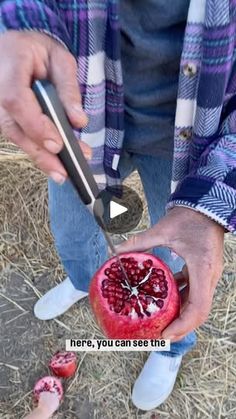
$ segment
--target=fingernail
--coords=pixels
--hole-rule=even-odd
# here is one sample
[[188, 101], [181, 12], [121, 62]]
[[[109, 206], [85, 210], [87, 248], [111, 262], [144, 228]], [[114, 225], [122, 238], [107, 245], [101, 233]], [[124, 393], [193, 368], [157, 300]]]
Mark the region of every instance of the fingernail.
[[61, 185], [65, 182], [66, 178], [66, 177], [61, 174], [57, 172], [51, 172], [50, 175], [51, 178], [57, 183]]
[[84, 153], [84, 154], [87, 160], [88, 158], [90, 160], [92, 157], [92, 150], [86, 150]]
[[72, 110], [77, 113], [79, 114], [83, 114], [86, 115], [82, 107], [83, 106], [79, 104], [75, 104], [72, 106]]
[[59, 152], [61, 149], [61, 145], [60, 145], [54, 141], [52, 140], [45, 140], [44, 143], [45, 148], [50, 152], [55, 154], [59, 153]]
[[72, 106], [72, 110], [76, 116], [77, 117], [81, 119], [83, 118], [83, 124], [87, 125], [88, 121], [88, 117], [84, 110], [83, 109], [81, 105], [77, 104], [76, 104]]

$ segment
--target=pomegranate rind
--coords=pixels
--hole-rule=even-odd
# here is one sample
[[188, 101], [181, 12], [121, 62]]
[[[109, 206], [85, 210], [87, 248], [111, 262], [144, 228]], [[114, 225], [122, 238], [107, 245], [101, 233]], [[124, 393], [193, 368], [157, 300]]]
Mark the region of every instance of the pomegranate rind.
[[[73, 352], [69, 352], [65, 351], [63, 352], [57, 351], [53, 356], [49, 364], [49, 367], [53, 374], [54, 374], [59, 377], [64, 378], [68, 378], [74, 375], [76, 371], [77, 367], [77, 357], [75, 353]], [[63, 363], [59, 362], [59, 358], [63, 360], [63, 358], [65, 359], [65, 363]], [[69, 355], [69, 360], [68, 358], [66, 359]]]
[[89, 293], [90, 304], [96, 320], [99, 326], [106, 337], [110, 339], [156, 339], [160, 338], [162, 332], [173, 320], [179, 316], [180, 308], [180, 297], [178, 289], [172, 273], [168, 266], [159, 258], [151, 254], [136, 252], [131, 253], [125, 253], [119, 256], [127, 258], [134, 257], [139, 263], [150, 258], [153, 262], [153, 266], [164, 270], [165, 275], [168, 285], [168, 295], [165, 300], [163, 307], [149, 317], [145, 316], [144, 318], [131, 319], [131, 317], [115, 313], [111, 310], [107, 300], [102, 295], [101, 288], [101, 284], [104, 278], [104, 270], [110, 267], [111, 263], [116, 261], [115, 257], [106, 261], [96, 273], [91, 281]]
[[[60, 401], [61, 401], [64, 392], [63, 389], [61, 381], [57, 378], [52, 376], [47, 376], [43, 377], [39, 380], [36, 383], [34, 387], [33, 392], [36, 401], [40, 400], [39, 399], [40, 392], [47, 391], [51, 393], [57, 393]], [[47, 383], [49, 389], [45, 390], [45, 383]], [[53, 386], [56, 385], [57, 387], [57, 389]]]

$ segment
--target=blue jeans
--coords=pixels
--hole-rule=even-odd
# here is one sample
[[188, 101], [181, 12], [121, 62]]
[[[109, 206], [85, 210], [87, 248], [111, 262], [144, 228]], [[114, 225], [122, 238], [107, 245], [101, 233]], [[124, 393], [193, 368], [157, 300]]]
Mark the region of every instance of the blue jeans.
[[[81, 201], [76, 192], [68, 180], [61, 187], [49, 179], [49, 208], [51, 224], [51, 229], [54, 236], [56, 247], [66, 272], [76, 289], [88, 291], [89, 283], [94, 273], [105, 261], [108, 257], [107, 246], [104, 236], [100, 228], [95, 221], [93, 217]], [[120, 172], [122, 179], [126, 178], [131, 172], [137, 169], [142, 182], [149, 210], [151, 225], [153, 225], [164, 215], [166, 203], [170, 192], [170, 185], [172, 161], [158, 157], [134, 154], [129, 154], [124, 152], [119, 165]], [[163, 352], [163, 355], [183, 355], [187, 352], [195, 345], [196, 339], [195, 333], [193, 331], [180, 341], [171, 344], [171, 351], [167, 353]], [[181, 270], [184, 261], [180, 258], [173, 258], [169, 249], [165, 248], [155, 248], [152, 252], [161, 258], [169, 265], [173, 272]]]

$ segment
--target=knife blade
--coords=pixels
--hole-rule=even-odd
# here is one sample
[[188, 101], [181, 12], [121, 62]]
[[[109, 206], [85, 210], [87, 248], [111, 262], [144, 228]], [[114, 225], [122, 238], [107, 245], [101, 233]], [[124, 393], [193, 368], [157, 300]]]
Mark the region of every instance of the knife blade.
[[62, 150], [58, 154], [58, 156], [63, 165], [66, 170], [71, 181], [83, 202], [94, 217], [102, 229], [108, 245], [112, 254], [117, 260], [127, 283], [129, 284], [127, 273], [114, 246], [110, 236], [107, 232], [103, 216], [105, 209], [102, 201], [99, 197], [100, 192], [91, 170], [84, 156], [78, 141], [75, 136], [72, 128], [67, 117], [62, 104], [53, 85], [48, 80], [37, 80], [32, 83], [32, 88], [41, 107], [43, 112], [51, 119], [57, 128], [63, 140], [64, 145]]

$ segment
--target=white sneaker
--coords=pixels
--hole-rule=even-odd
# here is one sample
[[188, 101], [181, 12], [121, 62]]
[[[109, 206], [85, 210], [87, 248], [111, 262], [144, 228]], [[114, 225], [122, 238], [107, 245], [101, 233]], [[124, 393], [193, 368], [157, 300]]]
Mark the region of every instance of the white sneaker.
[[34, 307], [34, 313], [37, 318], [41, 320], [48, 320], [53, 319], [61, 315], [67, 311], [70, 307], [81, 299], [87, 296], [89, 293], [75, 289], [68, 276], [65, 280], [50, 290], [43, 296], [38, 300]]
[[151, 410], [157, 407], [165, 401], [172, 392], [181, 363], [182, 356], [178, 356], [174, 357], [166, 356], [156, 352], [152, 352], [146, 362], [141, 372], [134, 385], [132, 395], [132, 403], [138, 408], [142, 410]]

